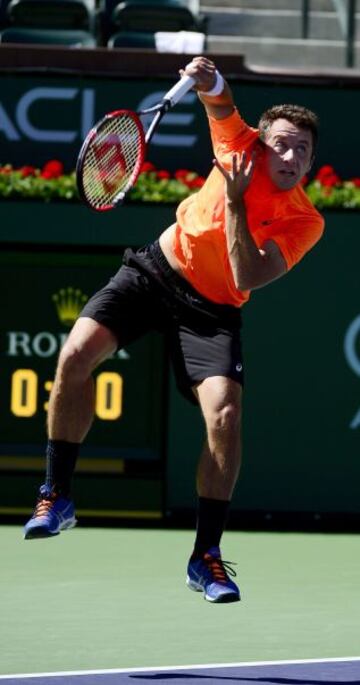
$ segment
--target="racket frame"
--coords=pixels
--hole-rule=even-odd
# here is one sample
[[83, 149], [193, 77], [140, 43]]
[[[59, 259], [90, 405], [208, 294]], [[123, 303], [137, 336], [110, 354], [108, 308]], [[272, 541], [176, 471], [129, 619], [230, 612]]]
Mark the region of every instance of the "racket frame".
[[[95, 125], [88, 133], [81, 147], [76, 166], [76, 178], [80, 196], [85, 203], [92, 209], [98, 212], [112, 209], [123, 202], [126, 194], [130, 188], [134, 186], [139, 175], [146, 155], [146, 149], [151, 140], [156, 129], [163, 116], [190, 90], [196, 81], [190, 76], [184, 75], [164, 96], [160, 102], [152, 107], [137, 112], [127, 109], [123, 109], [115, 110], [107, 114], [100, 120]], [[101, 129], [112, 118], [120, 117], [125, 115], [131, 117], [137, 125], [140, 136], [140, 153], [135, 167], [125, 187], [112, 199], [111, 203], [101, 206], [94, 206], [89, 200], [86, 195], [83, 179], [83, 170], [87, 152]], [[140, 117], [154, 112], [154, 117], [145, 133]]]
[[[98, 212], [110, 210], [123, 200], [127, 191], [133, 186], [137, 179], [141, 169], [145, 157], [146, 145], [144, 129], [137, 113], [131, 110], [119, 109], [112, 112], [108, 113], [100, 120], [96, 124], [88, 133], [81, 147], [76, 166], [76, 176], [79, 193], [82, 200], [92, 209]], [[124, 189], [117, 194], [109, 204], [100, 206], [94, 206], [89, 200], [85, 191], [83, 177], [83, 171], [85, 160], [94, 140], [99, 134], [102, 128], [111, 120], [124, 115], [131, 117], [136, 124], [138, 129], [140, 144], [140, 151], [136, 165]]]

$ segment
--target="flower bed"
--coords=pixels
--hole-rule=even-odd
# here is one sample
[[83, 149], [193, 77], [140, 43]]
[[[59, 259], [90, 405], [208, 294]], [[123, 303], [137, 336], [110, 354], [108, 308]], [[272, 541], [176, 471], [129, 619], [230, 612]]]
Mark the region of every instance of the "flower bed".
[[[74, 201], [79, 200], [75, 172], [65, 174], [62, 163], [57, 160], [50, 160], [41, 169], [30, 166], [15, 168], [9, 164], [0, 167], [0, 198], [11, 198], [34, 199], [46, 201], [55, 200]], [[158, 169], [149, 162], [145, 162], [135, 187], [128, 193], [127, 199], [134, 202], [177, 203], [202, 187], [206, 179], [193, 171], [181, 168], [172, 174], [168, 170]], [[304, 189], [315, 206], [320, 209], [360, 209], [360, 178], [353, 178], [346, 180], [340, 179], [333, 167], [329, 165], [323, 165], [312, 180], [303, 179]]]
[[[41, 170], [30, 165], [15, 169], [9, 164], [0, 167], [0, 198], [12, 198], [35, 199], [47, 201], [57, 199], [70, 201], [79, 199], [75, 172], [65, 174], [62, 163], [57, 160], [50, 160]], [[128, 201], [163, 203], [177, 203], [200, 188], [206, 180], [194, 171], [181, 169], [172, 174], [165, 170], [157, 169], [149, 162], [145, 162], [135, 186], [127, 195]]]
[[342, 180], [337, 174], [333, 167], [329, 165], [323, 165], [320, 169], [313, 180], [308, 183], [305, 182], [304, 187], [306, 192], [314, 205], [319, 209], [360, 209], [360, 178], [356, 177], [346, 180]]

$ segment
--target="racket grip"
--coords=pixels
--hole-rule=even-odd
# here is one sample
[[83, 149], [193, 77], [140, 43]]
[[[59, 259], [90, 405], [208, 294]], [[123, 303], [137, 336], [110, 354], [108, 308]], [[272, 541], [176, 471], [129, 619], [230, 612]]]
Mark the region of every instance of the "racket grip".
[[186, 93], [192, 88], [195, 83], [195, 79], [190, 76], [184, 75], [165, 95], [163, 99], [170, 102], [171, 106], [173, 106], [179, 102]]

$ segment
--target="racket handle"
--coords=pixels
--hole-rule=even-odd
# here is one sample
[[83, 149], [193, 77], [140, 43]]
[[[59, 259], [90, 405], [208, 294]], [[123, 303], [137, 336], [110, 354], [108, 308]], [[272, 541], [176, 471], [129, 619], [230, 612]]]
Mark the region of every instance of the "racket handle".
[[169, 102], [171, 106], [176, 105], [188, 91], [192, 88], [195, 83], [195, 79], [189, 76], [185, 75], [165, 94], [163, 99]]

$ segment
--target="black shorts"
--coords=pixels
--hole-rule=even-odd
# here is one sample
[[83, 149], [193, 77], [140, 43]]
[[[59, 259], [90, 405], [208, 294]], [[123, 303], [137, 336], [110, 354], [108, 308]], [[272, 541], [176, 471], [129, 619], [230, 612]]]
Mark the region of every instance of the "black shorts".
[[129, 249], [125, 251], [121, 268], [103, 289], [99, 291], [87, 302], [80, 315], [90, 317], [110, 329], [117, 336], [119, 348], [125, 347], [149, 331], [156, 330], [164, 334], [168, 345], [179, 390], [193, 403], [198, 403], [191, 388], [210, 376], [226, 376], [243, 385], [243, 364], [240, 334], [241, 322], [240, 309], [227, 305], [216, 304], [200, 295], [190, 284], [172, 269], [157, 241], [135, 252]]

